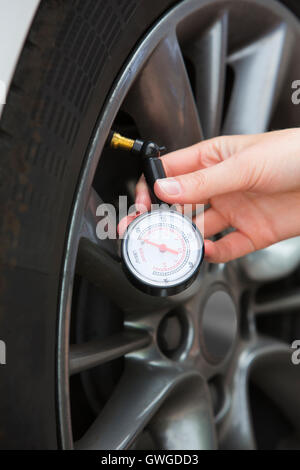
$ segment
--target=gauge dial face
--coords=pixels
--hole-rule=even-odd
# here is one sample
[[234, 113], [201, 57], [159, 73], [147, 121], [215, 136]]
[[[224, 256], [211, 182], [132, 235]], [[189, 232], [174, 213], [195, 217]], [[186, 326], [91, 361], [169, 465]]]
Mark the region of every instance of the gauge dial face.
[[151, 211], [140, 216], [133, 221], [128, 228], [123, 241], [122, 250], [123, 259], [130, 272], [142, 283], [160, 288], [165, 288], [172, 287], [187, 282], [198, 270], [203, 257], [203, 240], [199, 231], [190, 220], [179, 213], [175, 211], [163, 210]]

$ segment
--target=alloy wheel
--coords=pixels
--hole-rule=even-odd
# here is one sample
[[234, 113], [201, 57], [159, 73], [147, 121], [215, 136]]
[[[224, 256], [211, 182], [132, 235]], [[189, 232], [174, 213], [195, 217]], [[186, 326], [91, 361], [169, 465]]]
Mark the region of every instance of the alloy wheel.
[[[220, 134], [254, 133], [297, 124], [296, 111], [290, 101], [290, 83], [297, 75], [297, 46], [300, 36], [299, 21], [277, 2], [256, 0], [221, 0], [207, 1], [192, 0], [181, 3], [163, 16], [140, 43], [117, 79], [101, 115], [92, 141], [76, 196], [63, 269], [59, 312], [58, 365], [58, 407], [62, 447], [67, 448], [102, 449], [146, 448], [178, 449], [257, 448], [254, 405], [250, 400], [249, 387], [258, 387], [280, 411], [292, 436], [299, 430], [299, 378], [290, 358], [289, 336], [276, 334], [265, 318], [273, 314], [281, 320], [286, 314], [292, 323], [300, 303], [296, 271], [299, 261], [299, 239], [290, 240], [226, 265], [204, 265], [196, 282], [185, 293], [162, 300], [143, 294], [130, 285], [120, 267], [117, 240], [98, 240], [95, 229], [98, 222], [95, 209], [103, 202], [116, 202], [121, 159], [103, 149], [110, 127], [155, 140], [171, 151]], [[135, 161], [125, 164], [121, 182], [133, 201], [133, 189], [138, 174]]]

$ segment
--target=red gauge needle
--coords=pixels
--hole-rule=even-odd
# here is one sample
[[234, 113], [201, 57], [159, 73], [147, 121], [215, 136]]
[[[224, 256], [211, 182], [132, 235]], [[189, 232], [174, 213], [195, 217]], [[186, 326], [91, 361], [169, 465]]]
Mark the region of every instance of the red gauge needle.
[[161, 252], [165, 252], [167, 251], [174, 254], [178, 255], [179, 253], [179, 252], [168, 247], [164, 244], [158, 244], [151, 241], [147, 239], [143, 239], [142, 241], [146, 243], [154, 246], [158, 248]]

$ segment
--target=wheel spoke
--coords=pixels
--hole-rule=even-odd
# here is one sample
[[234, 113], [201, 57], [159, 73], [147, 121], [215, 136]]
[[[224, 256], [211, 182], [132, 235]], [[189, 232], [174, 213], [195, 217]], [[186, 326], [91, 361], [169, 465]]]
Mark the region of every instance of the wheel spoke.
[[[116, 236], [116, 219], [112, 213], [108, 210], [104, 210], [106, 206], [94, 188], [91, 188], [91, 190], [88, 201], [85, 211], [81, 233], [82, 236], [88, 239], [92, 242], [98, 245], [103, 249], [115, 257], [117, 256], [117, 246], [116, 239], [112, 237], [113, 238], [98, 239], [96, 231], [98, 223], [105, 218], [105, 223], [110, 223], [115, 233], [112, 234]], [[103, 208], [103, 215], [101, 212], [101, 216], [98, 216], [98, 209], [101, 205]]]
[[300, 431], [300, 410], [299, 403], [300, 381], [300, 376], [298, 368], [292, 362], [291, 358], [292, 350], [287, 346], [285, 350], [276, 352], [263, 358], [254, 368], [252, 376], [253, 380], [261, 389], [281, 411], [298, 432]]
[[266, 300], [262, 302], [256, 303], [254, 306], [254, 314], [258, 315], [263, 314], [290, 313], [292, 311], [296, 311], [300, 312], [300, 294], [298, 290], [294, 290], [290, 292], [282, 294], [280, 297], [272, 298], [272, 300]]
[[110, 337], [104, 340], [96, 342], [92, 342], [78, 345], [71, 345], [70, 349], [69, 370], [70, 375], [75, 374], [113, 360], [140, 349], [144, 348], [150, 344], [150, 336], [145, 333], [124, 332]]
[[144, 294], [134, 287], [125, 276], [120, 263], [104, 250], [96, 244], [85, 238], [81, 238], [79, 246], [76, 268], [77, 273], [81, 275], [97, 287], [115, 303], [121, 307], [125, 313], [135, 313], [141, 315], [154, 311], [158, 312], [169, 308], [176, 303], [168, 298], [159, 298]]
[[250, 281], [268, 282], [280, 279], [292, 273], [300, 263], [300, 237], [296, 237], [275, 244], [267, 248], [250, 254], [243, 258], [239, 262], [241, 267]]
[[166, 146], [168, 151], [194, 144], [202, 139], [202, 134], [197, 111], [182, 55], [175, 33], [172, 33], [162, 41], [153, 53], [134, 85], [123, 107], [130, 113], [137, 124], [143, 138], [155, 139], [159, 144]]
[[103, 203], [103, 202], [97, 192], [92, 187], [91, 190], [87, 205], [85, 212], [85, 216], [83, 222], [82, 232], [82, 236], [84, 236], [94, 242], [98, 244], [98, 239], [96, 233], [96, 227], [97, 221], [96, 217], [97, 207]]
[[229, 57], [228, 62], [234, 69], [235, 77], [234, 85], [231, 99], [223, 131], [224, 134], [236, 134], [257, 133], [267, 131], [271, 116], [282, 86], [288, 68], [290, 55], [292, 48], [292, 37], [285, 24], [282, 24], [273, 31], [250, 45], [243, 48]]
[[181, 387], [174, 391], [168, 399], [162, 406], [155, 417], [151, 422], [149, 429], [159, 449], [177, 450], [181, 449], [190, 450], [207, 450], [216, 448], [216, 438], [210, 393], [207, 384], [201, 379], [197, 377], [187, 382], [184, 382]]
[[219, 134], [221, 123], [225, 85], [226, 58], [227, 48], [228, 18], [226, 12], [221, 18], [217, 20], [202, 38], [185, 48], [184, 53], [193, 64], [195, 72], [195, 86], [196, 102], [203, 130], [204, 136], [207, 139]]
[[234, 379], [234, 388], [231, 397], [231, 404], [228, 412], [224, 420], [220, 425], [219, 437], [221, 449], [243, 449], [250, 450], [255, 449], [255, 443], [250, 412], [249, 407], [247, 389], [247, 376], [243, 370], [239, 370]]
[[266, 361], [270, 356], [278, 354], [285, 354], [288, 348], [285, 344], [271, 340], [267, 338], [260, 338], [253, 340], [252, 344], [248, 345], [237, 352], [238, 361], [235, 368], [233, 369], [229, 386], [231, 390], [231, 404], [228, 412], [224, 420], [220, 425], [220, 439], [222, 448], [231, 449], [255, 449], [256, 445], [254, 436], [249, 405], [248, 388], [248, 383], [251, 371], [255, 364]]
[[146, 366], [138, 364], [136, 360], [131, 363], [128, 363], [123, 375], [120, 380], [111, 398], [99, 416], [88, 431], [77, 444], [75, 448], [84, 449], [125, 449], [129, 447], [135, 439], [143, 430], [158, 409], [177, 384], [181, 381], [181, 376], [174, 369], [156, 368], [150, 365]]

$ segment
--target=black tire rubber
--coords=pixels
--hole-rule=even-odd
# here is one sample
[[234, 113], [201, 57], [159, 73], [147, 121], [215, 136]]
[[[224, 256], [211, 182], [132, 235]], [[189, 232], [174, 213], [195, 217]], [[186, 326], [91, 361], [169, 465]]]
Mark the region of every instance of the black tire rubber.
[[[21, 55], [10, 89], [3, 115], [0, 122], [0, 204], [1, 212], [0, 237], [0, 339], [5, 341], [7, 348], [7, 364], [0, 367], [0, 449], [53, 449], [60, 446], [57, 430], [56, 409], [56, 356], [57, 307], [65, 240], [75, 192], [91, 135], [102, 106], [114, 80], [128, 56], [139, 40], [160, 15], [177, 2], [172, 0], [56, 0], [42, 0]], [[284, 1], [299, 14], [298, 0]]]
[[300, 5], [298, 0], [279, 0], [279, 2], [283, 4], [289, 9], [296, 15], [299, 17], [300, 15]]
[[175, 0], [64, 0], [42, 0], [29, 34], [17, 67], [0, 124], [0, 194], [1, 219], [0, 238], [0, 339], [6, 342], [8, 363], [0, 368], [0, 449], [51, 449], [59, 447], [56, 416], [55, 378], [57, 317], [57, 306], [65, 239], [74, 196], [87, 147], [102, 106], [112, 84], [126, 59], [144, 33]]

